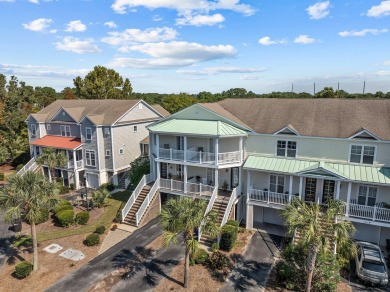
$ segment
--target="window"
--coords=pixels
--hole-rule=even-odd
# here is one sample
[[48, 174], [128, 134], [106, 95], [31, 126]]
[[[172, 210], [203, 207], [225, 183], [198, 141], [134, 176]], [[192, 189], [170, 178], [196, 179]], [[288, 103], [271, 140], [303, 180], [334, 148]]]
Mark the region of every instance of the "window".
[[270, 175], [270, 191], [273, 192], [280, 193], [284, 193], [284, 176], [274, 175]]
[[373, 164], [374, 162], [375, 150], [375, 146], [370, 146], [352, 145], [351, 147], [350, 158], [350, 162], [354, 163]]
[[49, 124], [47, 124], [47, 130], [51, 131], [49, 130], [51, 130], [51, 125]]
[[375, 206], [377, 194], [377, 187], [367, 186], [361, 185], [363, 186], [359, 186], [358, 193], [358, 204], [361, 205], [371, 206]]
[[96, 160], [95, 151], [91, 150], [85, 150], [86, 165], [89, 166], [96, 166]]
[[124, 149], [122, 148], [119, 149], [119, 154], [122, 155], [124, 154]]
[[335, 186], [335, 181], [331, 180], [324, 180], [323, 187], [323, 192], [322, 201], [323, 203], [327, 203], [331, 198], [332, 200], [334, 196]]
[[92, 138], [92, 129], [90, 128], [86, 128], [86, 140], [91, 140]]
[[106, 150], [106, 157], [110, 157], [111, 155], [111, 151], [110, 150]]
[[[177, 151], [178, 150], [184, 150], [184, 136], [176, 136]], [[200, 151], [199, 149], [198, 151]], [[203, 152], [203, 149], [202, 150]]]
[[277, 156], [292, 157], [296, 157], [296, 149], [297, 143], [294, 141], [277, 140]]
[[149, 155], [149, 145], [147, 144], [141, 144], [141, 154], [146, 156]]
[[37, 125], [33, 124], [31, 126], [31, 137], [35, 137], [36, 135], [36, 126]]
[[111, 135], [110, 134], [110, 128], [106, 128], [108, 127], [104, 128], [104, 134], [107, 136]]
[[182, 179], [183, 177], [183, 166], [178, 164], [177, 166], [176, 164], [176, 171], [178, 178]]
[[70, 127], [70, 126], [61, 125], [60, 127], [61, 135], [62, 136], [70, 137], [71, 136]]
[[133, 132], [138, 132], [138, 126], [133, 126]]

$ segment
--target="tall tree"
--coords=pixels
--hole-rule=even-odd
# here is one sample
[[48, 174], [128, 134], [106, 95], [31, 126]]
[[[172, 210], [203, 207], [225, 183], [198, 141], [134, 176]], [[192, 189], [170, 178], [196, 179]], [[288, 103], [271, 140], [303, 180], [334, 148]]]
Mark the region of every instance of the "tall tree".
[[38, 254], [37, 243], [36, 224], [43, 215], [43, 210], [48, 210], [56, 205], [57, 201], [58, 201], [54, 191], [54, 185], [50, 183], [43, 175], [31, 172], [27, 172], [21, 176], [17, 175], [11, 176], [8, 181], [8, 186], [0, 191], [0, 206], [7, 209], [6, 214], [6, 220], [10, 222], [15, 219], [21, 218], [26, 220], [30, 223], [33, 246], [33, 268], [35, 272], [38, 268]]
[[130, 99], [132, 96], [132, 87], [129, 79], [127, 78], [124, 80], [115, 70], [106, 68], [102, 66], [95, 66], [94, 69], [87, 74], [83, 80], [79, 75], [73, 80], [76, 90], [76, 94], [78, 98], [93, 99]]
[[179, 94], [171, 94], [164, 98], [162, 105], [164, 108], [172, 114], [177, 112], [194, 104], [197, 102], [197, 99], [193, 97], [193, 96], [186, 93], [181, 93]]
[[164, 232], [163, 236], [165, 246], [177, 243], [177, 238], [179, 235], [183, 237], [185, 248], [184, 286], [186, 288], [188, 287], [189, 265], [189, 260], [190, 254], [196, 253], [199, 248], [199, 244], [194, 232], [195, 229], [200, 227], [203, 221], [203, 228], [204, 232], [208, 233], [213, 237], [219, 235], [220, 230], [216, 223], [218, 214], [214, 211], [211, 211], [205, 215], [205, 211], [207, 206], [207, 201], [203, 200], [195, 200], [188, 198], [182, 198], [178, 200], [170, 199], [163, 208], [161, 212], [161, 221]]
[[312, 281], [317, 258], [319, 253], [323, 254], [332, 250], [330, 238], [333, 238], [336, 243], [337, 248], [343, 251], [346, 255], [349, 253], [350, 257], [356, 249], [351, 237], [355, 229], [350, 221], [336, 221], [337, 217], [342, 216], [345, 205], [342, 201], [333, 200], [329, 200], [324, 210], [321, 205], [313, 203], [307, 204], [303, 201], [298, 199], [294, 199], [291, 204], [287, 205], [283, 212], [283, 216], [285, 220], [285, 225], [289, 233], [300, 232], [301, 236], [301, 243], [308, 248], [308, 252], [305, 269], [306, 275], [306, 292], [311, 291]]
[[74, 94], [72, 89], [68, 87], [67, 87], [62, 91], [63, 99], [66, 100], [71, 100], [76, 99], [76, 96]]
[[58, 167], [62, 167], [67, 163], [68, 159], [64, 152], [65, 151], [56, 151], [55, 149], [51, 148], [46, 148], [42, 151], [44, 152], [36, 158], [36, 162], [40, 165], [47, 165], [49, 169], [50, 175], [52, 181], [56, 181], [55, 168]]

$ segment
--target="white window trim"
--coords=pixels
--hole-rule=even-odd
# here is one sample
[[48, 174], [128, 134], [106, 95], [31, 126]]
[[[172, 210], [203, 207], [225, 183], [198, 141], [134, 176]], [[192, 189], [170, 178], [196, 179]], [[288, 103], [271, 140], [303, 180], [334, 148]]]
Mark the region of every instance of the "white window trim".
[[[269, 173], [268, 180], [268, 189], [271, 193], [271, 176], [276, 176], [277, 178], [277, 182], [279, 182], [279, 177], [283, 177], [283, 195], [285, 191], [286, 193], [286, 176], [284, 175], [273, 173]], [[276, 185], [278, 185], [277, 183]], [[276, 193], [278, 193], [277, 191]]]
[[108, 149], [106, 151], [106, 157], [110, 157], [111, 155], [111, 151], [112, 150]]
[[[293, 158], [297, 158], [298, 156], [298, 142], [297, 140], [285, 139], [277, 139], [275, 145], [275, 156], [278, 157]], [[295, 156], [296, 157], [291, 157], [287, 156], [287, 148], [288, 142], [294, 142], [296, 143]], [[277, 155], [278, 145], [278, 141], [285, 141], [286, 143], [286, 151], [284, 156], [279, 156]]]
[[[367, 186], [367, 192], [369, 188], [375, 188], [377, 189], [376, 193], [375, 202], [374, 206], [376, 206], [378, 202], [378, 199], [380, 195], [380, 189], [377, 185], [363, 184], [358, 184], [356, 192], [356, 204], [359, 205], [358, 202], [359, 196], [359, 192], [360, 186]], [[365, 204], [360, 206], [369, 206], [367, 205], [368, 199], [368, 192], [365, 197]]]
[[[69, 125], [60, 125], [60, 130], [61, 136], [66, 137], [70, 137], [72, 136], [71, 133], [71, 129]], [[65, 129], [65, 136], [62, 135], [62, 129]], [[69, 136], [67, 134], [68, 131], [66, 130], [69, 129]]]
[[133, 125], [133, 133], [137, 133], [138, 131], [138, 126], [137, 125]]
[[[352, 164], [359, 165], [374, 165], [376, 164], [377, 150], [377, 145], [365, 144], [361, 144], [353, 143], [349, 145], [349, 147], [348, 162]], [[374, 147], [374, 153], [373, 164], [367, 164], [362, 162], [363, 160], [363, 156], [364, 148], [365, 146], [372, 147]], [[362, 153], [360, 158], [360, 162], [359, 163], [355, 162], [351, 162], [351, 154], [352, 146], [361, 146], [362, 148]]]
[[124, 155], [124, 148], [120, 148], [119, 151], [119, 155]]
[[31, 135], [31, 137], [36, 136], [36, 130], [37, 128], [35, 124], [31, 124], [31, 130], [30, 128], [31, 133], [30, 137]]
[[[96, 152], [97, 151], [93, 150], [86, 149], [84, 155], [85, 153], [85, 162], [86, 166], [96, 167]], [[95, 157], [95, 163], [94, 165], [90, 163], [88, 163], [87, 153], [93, 153]], [[89, 159], [92, 163], [91, 155]]]
[[[92, 139], [92, 128], [90, 127], [86, 127], [85, 132], [86, 130], [85, 134], [85, 138], [87, 141], [91, 141]], [[90, 132], [90, 138], [88, 138], [88, 129]]]

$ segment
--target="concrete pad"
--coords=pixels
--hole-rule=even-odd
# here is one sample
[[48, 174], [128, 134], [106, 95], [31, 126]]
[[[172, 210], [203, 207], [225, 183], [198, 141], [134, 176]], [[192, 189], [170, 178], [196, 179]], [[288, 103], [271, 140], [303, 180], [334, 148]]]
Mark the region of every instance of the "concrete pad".
[[138, 227], [136, 227], [126, 224], [117, 224], [117, 228], [121, 230], [122, 230], [132, 233], [138, 229]]
[[57, 244], [53, 243], [54, 244], [51, 244], [43, 249], [45, 251], [49, 253], [53, 253], [52, 254], [56, 253], [61, 250], [63, 249], [63, 247]]
[[74, 261], [78, 261], [84, 259], [85, 257], [85, 255], [80, 251], [72, 249], [68, 249], [66, 250], [60, 254], [60, 256]]

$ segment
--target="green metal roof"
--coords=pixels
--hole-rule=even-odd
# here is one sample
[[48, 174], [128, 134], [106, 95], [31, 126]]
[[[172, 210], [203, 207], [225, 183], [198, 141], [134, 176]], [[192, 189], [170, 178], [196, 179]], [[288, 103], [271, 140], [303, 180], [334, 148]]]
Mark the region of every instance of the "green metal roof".
[[381, 168], [372, 166], [358, 165], [336, 163], [332, 163], [321, 161], [313, 161], [273, 157], [258, 156], [250, 155], [244, 163], [244, 169], [252, 169], [273, 172], [277, 172], [289, 174], [314, 176], [338, 178], [353, 181], [357, 181], [365, 183], [390, 184], [390, 168], [382, 167]]
[[201, 135], [220, 136], [229, 136], [246, 135], [246, 132], [231, 125], [221, 121], [192, 120], [185, 120], [172, 119], [159, 123], [154, 124], [148, 127], [149, 130], [155, 132], [173, 133]]

